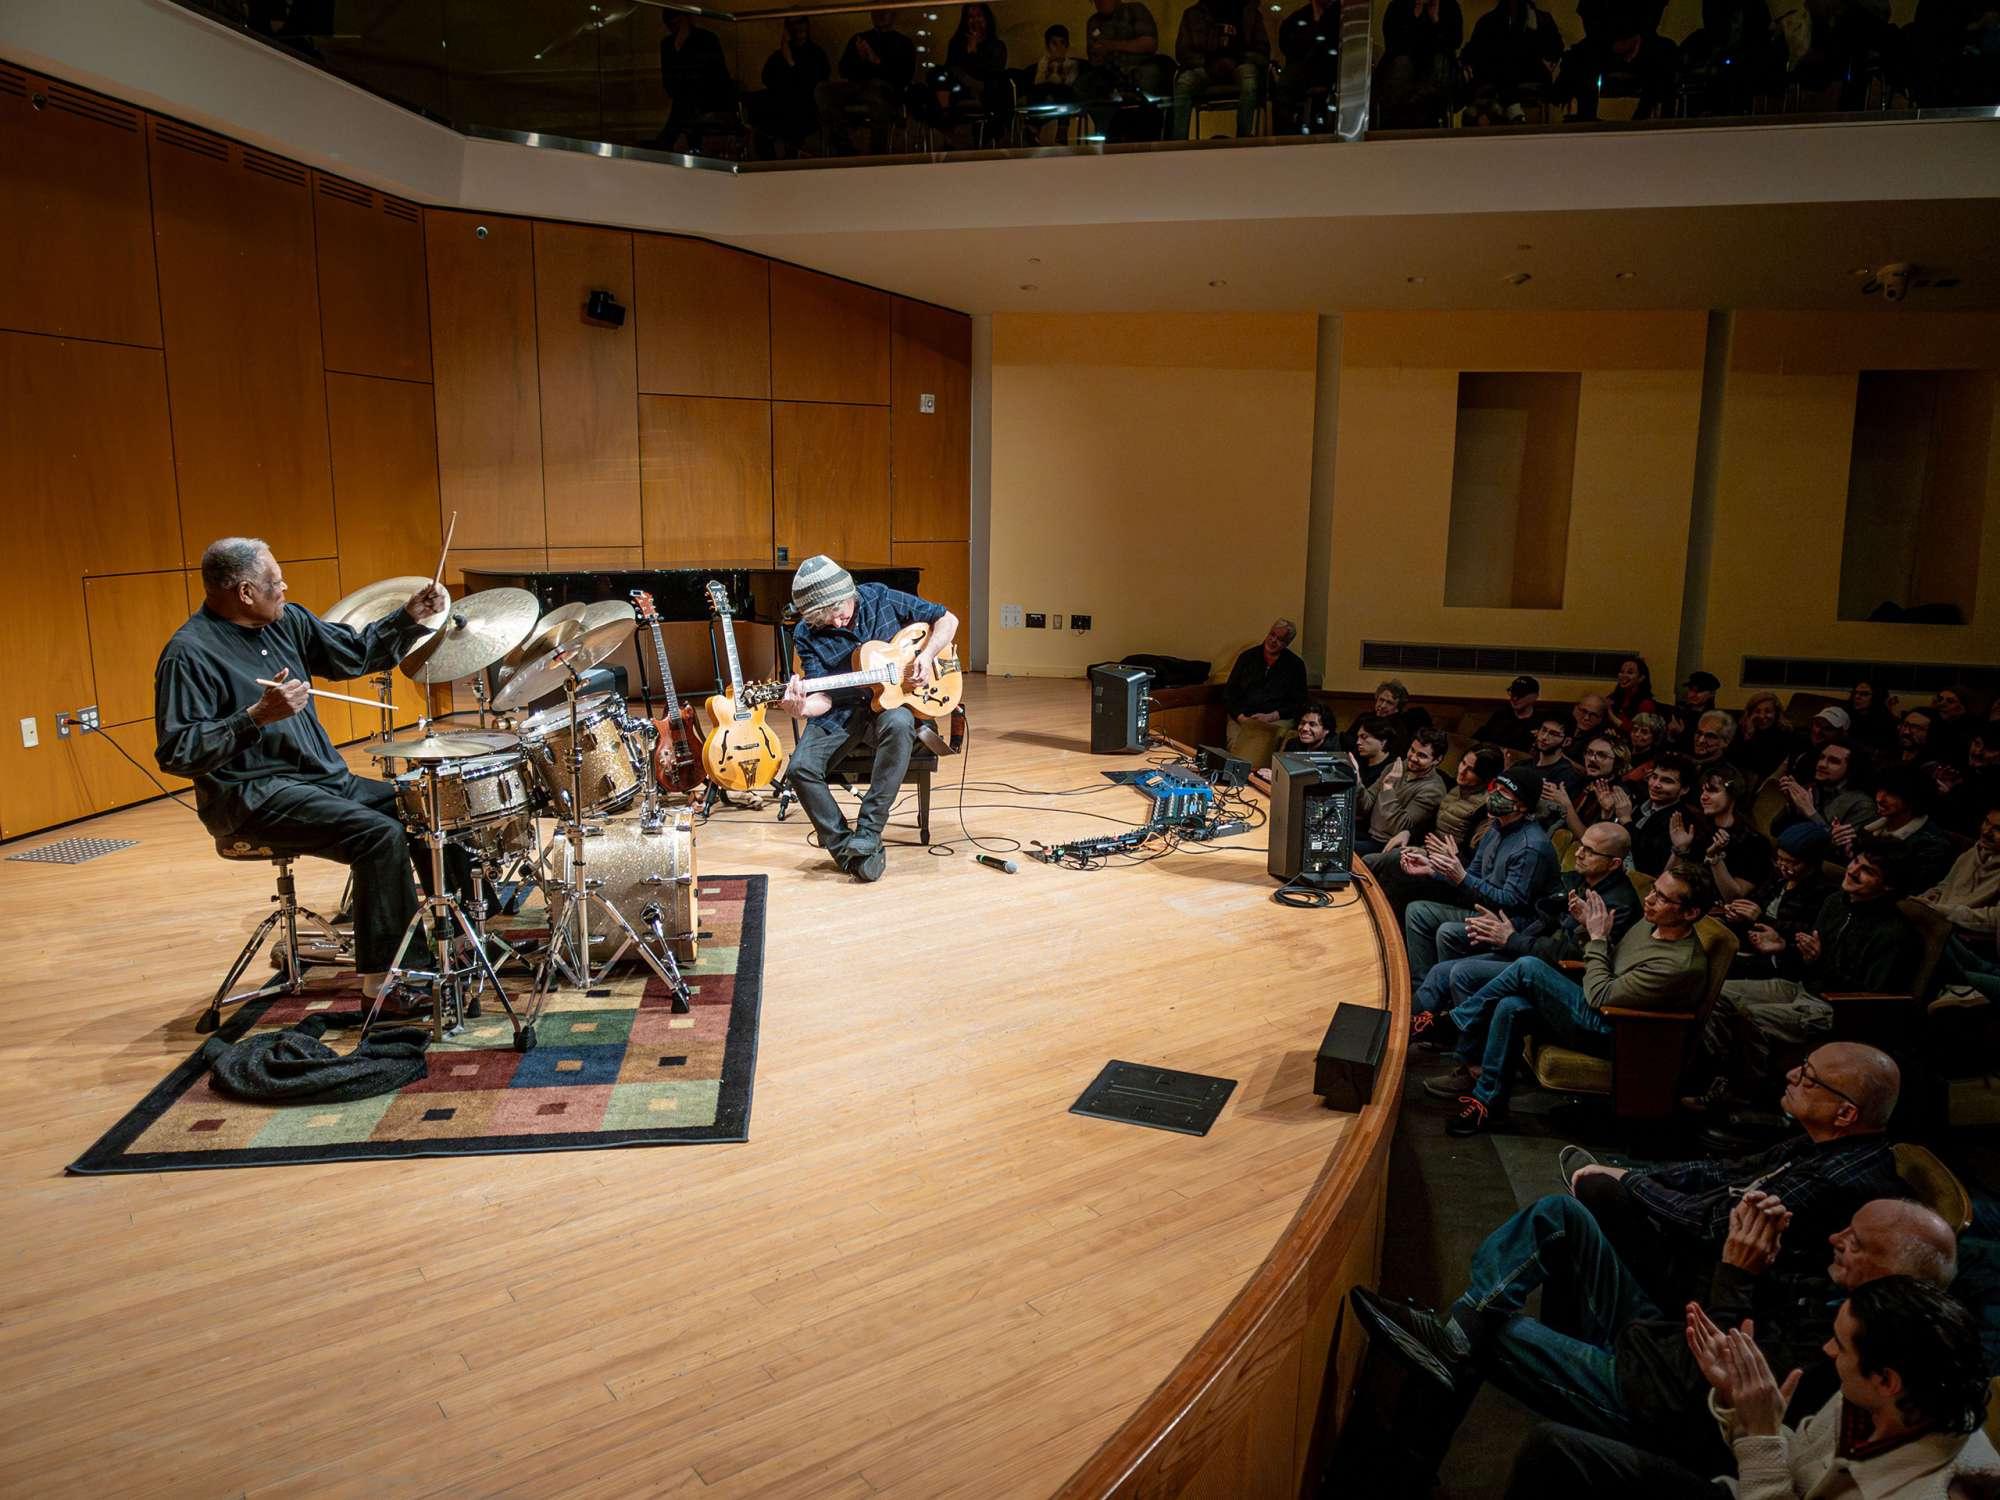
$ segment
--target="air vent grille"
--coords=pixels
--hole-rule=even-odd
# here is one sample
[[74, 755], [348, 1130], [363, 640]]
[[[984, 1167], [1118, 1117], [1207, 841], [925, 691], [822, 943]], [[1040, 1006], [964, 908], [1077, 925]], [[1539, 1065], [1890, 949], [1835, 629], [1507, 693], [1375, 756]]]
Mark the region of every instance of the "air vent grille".
[[319, 192], [324, 196], [362, 207], [373, 207], [373, 195], [366, 189], [336, 178], [321, 176], [317, 178]]
[[28, 93], [28, 83], [26, 75], [0, 65], [0, 97], [26, 98]]
[[228, 142], [222, 138], [156, 119], [154, 123], [154, 139], [161, 144], [190, 152], [216, 161], [227, 162], [229, 154]]
[[412, 223], [419, 223], [419, 212], [415, 205], [391, 198], [384, 197], [382, 201], [383, 212], [392, 217]]
[[307, 175], [304, 168], [283, 159], [245, 147], [243, 151], [243, 165], [246, 169], [285, 183], [302, 186], [306, 183]]
[[1510, 677], [1519, 673], [1566, 678], [1611, 680], [1628, 651], [1608, 649], [1562, 650], [1544, 647], [1411, 643], [1364, 641], [1360, 649], [1360, 664], [1364, 669]]
[[1747, 656], [1742, 659], [1742, 680], [1746, 686], [1844, 693], [1853, 683], [1865, 680], [1882, 690], [1930, 694], [1943, 687], [1961, 683], [1986, 690], [2000, 690], [2000, 664], [1902, 663], [1860, 660]]
[[139, 131], [141, 123], [139, 114], [98, 96], [52, 84], [46, 89], [51, 106], [90, 120], [134, 133]]

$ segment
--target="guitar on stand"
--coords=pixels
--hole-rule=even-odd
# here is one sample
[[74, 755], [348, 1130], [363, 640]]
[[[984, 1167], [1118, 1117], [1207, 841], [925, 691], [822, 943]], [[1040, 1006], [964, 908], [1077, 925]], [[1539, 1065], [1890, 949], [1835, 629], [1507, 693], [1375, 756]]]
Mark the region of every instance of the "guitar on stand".
[[[879, 713], [906, 706], [919, 719], [934, 720], [950, 716], [958, 707], [963, 695], [963, 677], [955, 645], [940, 650], [931, 677], [920, 683], [913, 680], [909, 670], [929, 637], [929, 625], [915, 622], [901, 629], [891, 640], [865, 642], [854, 651], [854, 671], [802, 681], [802, 692], [809, 693], [865, 686], [871, 689], [872, 708]], [[784, 698], [785, 683], [761, 682], [735, 688], [737, 702], [758, 707]]]
[[765, 707], [745, 701], [745, 689], [727, 594], [720, 582], [711, 580], [705, 587], [710, 607], [720, 624], [729, 672], [729, 693], [715, 693], [705, 704], [713, 725], [702, 747], [702, 767], [712, 787], [734, 791], [746, 791], [770, 786], [782, 768], [784, 756], [778, 737], [766, 721]]
[[638, 620], [649, 627], [658, 662], [666, 709], [665, 716], [652, 722], [657, 735], [652, 755], [652, 772], [658, 789], [669, 794], [693, 795], [707, 779], [702, 760], [701, 735], [697, 725], [694, 706], [679, 701], [662, 633], [660, 620], [652, 596], [644, 590], [632, 590], [631, 594]]

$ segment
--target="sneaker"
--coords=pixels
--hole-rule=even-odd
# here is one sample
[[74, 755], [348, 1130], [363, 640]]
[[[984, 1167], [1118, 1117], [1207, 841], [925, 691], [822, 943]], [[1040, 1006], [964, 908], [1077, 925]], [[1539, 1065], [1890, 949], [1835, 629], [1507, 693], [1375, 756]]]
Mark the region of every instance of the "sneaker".
[[1432, 1097], [1448, 1100], [1456, 1100], [1470, 1092], [1479, 1075], [1465, 1063], [1458, 1063], [1448, 1075], [1422, 1081], [1421, 1088]]
[[886, 851], [879, 846], [873, 851], [853, 862], [850, 869], [855, 878], [864, 883], [872, 883], [880, 880], [885, 870], [886, 864]]
[[1557, 1159], [1558, 1173], [1566, 1191], [1574, 1196], [1574, 1179], [1582, 1168], [1599, 1164], [1594, 1154], [1583, 1148], [1575, 1145], [1567, 1145], [1562, 1148]]
[[1727, 1077], [1718, 1076], [1713, 1078], [1707, 1089], [1697, 1094], [1680, 1097], [1678, 1102], [1681, 1109], [1689, 1114], [1706, 1115], [1723, 1107], [1730, 1097]]
[[1467, 1137], [1486, 1132], [1491, 1126], [1497, 1112], [1473, 1095], [1465, 1094], [1459, 1100], [1460, 1108], [1445, 1124], [1445, 1134], [1455, 1137]]
[[1419, 1011], [1412, 1016], [1409, 1035], [1411, 1043], [1417, 1043], [1435, 1028], [1439, 1023], [1439, 1015], [1433, 1011]]
[[1461, 1381], [1470, 1373], [1470, 1348], [1455, 1328], [1433, 1310], [1417, 1307], [1413, 1302], [1395, 1303], [1366, 1288], [1357, 1285], [1349, 1290], [1350, 1304], [1368, 1332], [1407, 1367], [1422, 1374], [1449, 1392], [1457, 1392]]

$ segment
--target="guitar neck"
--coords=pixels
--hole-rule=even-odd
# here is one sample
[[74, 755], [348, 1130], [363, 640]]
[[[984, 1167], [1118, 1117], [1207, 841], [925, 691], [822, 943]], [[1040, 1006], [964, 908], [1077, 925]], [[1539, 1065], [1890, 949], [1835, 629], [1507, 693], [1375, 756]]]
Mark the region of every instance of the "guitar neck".
[[804, 680], [801, 685], [803, 692], [832, 691], [852, 687], [893, 683], [901, 680], [902, 670], [900, 664], [891, 663], [877, 668]]
[[733, 631], [733, 616], [726, 611], [719, 613], [725, 646], [725, 652], [729, 671], [731, 690], [730, 697], [738, 706], [738, 713], [742, 713], [743, 684], [739, 657]]
[[650, 622], [650, 630], [659, 665], [663, 690], [669, 717], [677, 720], [680, 716], [680, 706], [664, 642], [659, 619], [656, 615]]

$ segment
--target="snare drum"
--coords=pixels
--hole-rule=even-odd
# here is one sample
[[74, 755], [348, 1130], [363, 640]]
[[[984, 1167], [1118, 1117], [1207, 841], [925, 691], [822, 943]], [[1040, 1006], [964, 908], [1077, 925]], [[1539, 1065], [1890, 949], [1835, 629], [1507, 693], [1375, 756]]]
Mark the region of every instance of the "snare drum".
[[[643, 938], [650, 934], [649, 908], [657, 908], [663, 931], [680, 963], [693, 963], [697, 956], [698, 906], [692, 812], [683, 808], [651, 828], [635, 817], [614, 820], [587, 834], [585, 854], [590, 882]], [[567, 841], [557, 841], [557, 852], [563, 878], [569, 878], [572, 850]], [[608, 934], [593, 932], [594, 943], [606, 940]]]
[[[646, 767], [624, 723], [625, 713], [615, 694], [606, 691], [578, 700], [575, 741], [582, 746], [582, 816], [601, 816], [626, 808], [641, 792]], [[544, 709], [521, 720], [518, 727], [534, 773], [547, 796], [560, 811], [570, 806], [572, 734], [567, 705]]]
[[[438, 799], [442, 832], [453, 834], [489, 829], [525, 818], [535, 809], [535, 792], [524, 755], [517, 750], [442, 763], [437, 766]], [[429, 791], [426, 773], [415, 769], [393, 779], [404, 823], [412, 829], [427, 828], [430, 820]]]

